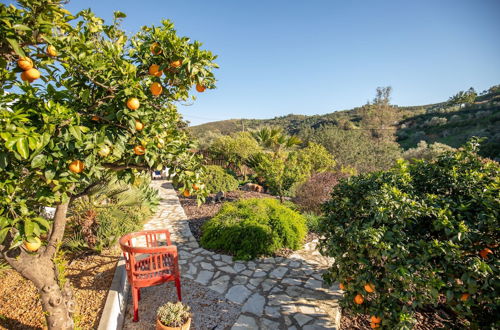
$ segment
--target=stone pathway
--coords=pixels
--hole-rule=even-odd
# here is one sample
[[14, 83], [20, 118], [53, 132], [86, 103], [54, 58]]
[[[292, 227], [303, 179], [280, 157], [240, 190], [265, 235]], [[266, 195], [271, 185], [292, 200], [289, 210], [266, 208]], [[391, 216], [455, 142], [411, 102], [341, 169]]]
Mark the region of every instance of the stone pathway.
[[[191, 233], [187, 218], [171, 184], [164, 181], [153, 181], [153, 185], [160, 190], [161, 202], [157, 213], [154, 218], [145, 225], [145, 229], [169, 228], [174, 245], [178, 246], [183, 290], [185, 295], [189, 294], [190, 287], [197, 286], [194, 291], [206, 290], [220, 310], [212, 310], [210, 315], [219, 313], [219, 324], [216, 320], [208, 324], [196, 318], [197, 310], [204, 314], [204, 306], [208, 308], [209, 303], [199, 304], [194, 308], [195, 298], [189, 303], [194, 311], [193, 329], [336, 329], [340, 320], [340, 311], [338, 303], [341, 293], [337, 286], [329, 288], [323, 283], [321, 275], [332, 261], [320, 255], [316, 248], [317, 241], [305, 245], [303, 250], [297, 251], [288, 258], [277, 257], [263, 258], [247, 262], [235, 261], [231, 256], [213, 253], [200, 247]], [[139, 304], [141, 323], [131, 323], [131, 302], [125, 321], [124, 329], [138, 329], [153, 328], [154, 316], [144, 316], [143, 307], [151, 294], [157, 296], [156, 301], [167, 301], [165, 292], [153, 289], [141, 292], [142, 299]], [[175, 300], [174, 295], [169, 294], [171, 300]], [[172, 286], [169, 291], [174, 291]]]

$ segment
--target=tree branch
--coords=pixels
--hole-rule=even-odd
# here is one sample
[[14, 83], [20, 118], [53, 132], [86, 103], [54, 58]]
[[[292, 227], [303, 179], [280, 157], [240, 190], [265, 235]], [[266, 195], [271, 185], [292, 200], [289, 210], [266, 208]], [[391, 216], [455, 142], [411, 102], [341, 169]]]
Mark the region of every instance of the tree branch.
[[54, 221], [50, 235], [49, 240], [45, 250], [42, 255], [51, 257], [55, 254], [58, 244], [62, 241], [65, 229], [66, 221], [66, 216], [68, 208], [68, 203], [66, 203], [57, 205], [56, 210], [54, 216]]
[[104, 163], [102, 165], [106, 168], [117, 171], [127, 169], [133, 169], [146, 170], [150, 170], [152, 169], [144, 165], [123, 164]]

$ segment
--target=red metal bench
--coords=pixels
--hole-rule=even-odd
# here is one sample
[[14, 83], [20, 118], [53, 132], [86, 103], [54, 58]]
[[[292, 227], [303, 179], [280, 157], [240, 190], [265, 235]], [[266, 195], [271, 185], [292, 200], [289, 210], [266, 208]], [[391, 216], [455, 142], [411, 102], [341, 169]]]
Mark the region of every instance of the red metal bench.
[[[165, 229], [161, 230], [150, 230], [131, 233], [127, 234], [120, 238], [119, 242], [126, 261], [126, 268], [128, 280], [132, 289], [132, 293], [134, 313], [134, 322], [138, 322], [138, 302], [140, 299], [140, 288], [152, 286], [171, 281], [175, 281], [179, 301], [181, 301], [181, 294], [180, 275], [178, 263], [178, 255], [176, 246], [171, 245], [170, 234], [168, 230]], [[144, 246], [136, 246], [142, 239]]]

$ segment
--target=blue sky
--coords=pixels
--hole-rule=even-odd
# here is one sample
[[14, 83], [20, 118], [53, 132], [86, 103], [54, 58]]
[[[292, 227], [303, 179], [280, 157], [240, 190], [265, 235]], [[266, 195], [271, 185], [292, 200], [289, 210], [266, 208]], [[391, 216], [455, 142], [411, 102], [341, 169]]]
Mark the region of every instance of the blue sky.
[[320, 114], [360, 106], [373, 97], [377, 86], [391, 85], [393, 89], [392, 103], [400, 105], [417, 105], [443, 101], [456, 92], [474, 86], [479, 92], [500, 82], [500, 43], [497, 36], [500, 31], [500, 0], [421, 0], [417, 1], [395, 0], [391, 1], [355, 0], [304, 1], [258, 0], [249, 1], [219, 0], [142, 1], [132, 0], [113, 1], [109, 0], [73, 0], [66, 7], [73, 12], [89, 7], [99, 16], [109, 21], [114, 10], [120, 10], [128, 15], [122, 27], [132, 35], [143, 25], [159, 24], [161, 19], [168, 18], [175, 23], [178, 33], [203, 42], [204, 47], [219, 55], [217, 62], [221, 67], [216, 73], [218, 89], [201, 94], [193, 106], [179, 107], [185, 118], [193, 124], [232, 118], [268, 118], [289, 114]]

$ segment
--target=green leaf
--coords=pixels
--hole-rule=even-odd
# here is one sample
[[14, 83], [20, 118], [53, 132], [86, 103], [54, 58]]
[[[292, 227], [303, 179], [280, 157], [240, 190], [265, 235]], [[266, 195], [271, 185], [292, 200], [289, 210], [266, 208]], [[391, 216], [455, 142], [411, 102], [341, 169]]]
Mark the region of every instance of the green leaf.
[[16, 148], [18, 152], [21, 156], [22, 158], [27, 159], [29, 156], [28, 139], [23, 137], [24, 138], [19, 138], [17, 142], [16, 143]]
[[32, 29], [27, 26], [22, 24], [15, 24], [13, 27], [14, 29], [24, 31], [29, 31]]
[[1, 229], [0, 232], [0, 245], [5, 240], [6, 236], [10, 229], [10, 227], [6, 227], [8, 228]]
[[79, 141], [81, 141], [81, 133], [79, 128], [77, 127], [79, 126], [69, 126], [69, 130], [72, 135]]
[[2, 152], [0, 154], [0, 169], [5, 169], [7, 167], [8, 163], [8, 158], [6, 153]]
[[17, 41], [13, 39], [7, 38], [7, 40], [16, 54], [21, 57], [25, 57], [26, 56], [24, 52], [20, 46], [19, 45]]
[[35, 221], [43, 227], [48, 230], [50, 229], [50, 224], [46, 219], [41, 217], [36, 217], [38, 218], [34, 218], [34, 222]]
[[32, 236], [33, 234], [34, 226], [32, 222], [29, 219], [25, 219], [24, 222], [24, 231], [26, 236]]
[[45, 166], [46, 160], [46, 156], [42, 154], [40, 154], [36, 156], [32, 159], [31, 166], [34, 168], [42, 168]]

